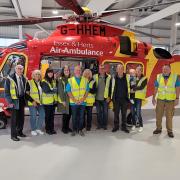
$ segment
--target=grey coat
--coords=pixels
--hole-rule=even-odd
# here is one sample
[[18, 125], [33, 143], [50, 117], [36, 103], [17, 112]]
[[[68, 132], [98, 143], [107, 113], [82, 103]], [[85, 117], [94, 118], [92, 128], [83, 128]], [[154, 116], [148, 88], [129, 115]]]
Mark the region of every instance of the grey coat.
[[66, 103], [66, 106], [62, 105], [64, 104], [58, 102], [57, 109], [58, 112], [65, 114], [69, 114], [69, 98], [65, 90], [66, 88], [66, 86], [68, 82], [68, 78], [64, 77], [61, 78], [60, 77], [57, 83], [57, 93], [61, 100]]

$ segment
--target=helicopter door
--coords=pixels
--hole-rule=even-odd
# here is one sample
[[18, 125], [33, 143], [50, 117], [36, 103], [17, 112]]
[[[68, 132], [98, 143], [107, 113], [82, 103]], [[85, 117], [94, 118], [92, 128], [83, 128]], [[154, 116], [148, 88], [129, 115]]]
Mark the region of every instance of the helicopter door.
[[87, 69], [91, 69], [91, 70], [93, 74], [97, 73], [98, 69], [98, 64], [96, 59], [79, 58], [65, 57], [61, 57], [47, 56], [43, 56], [41, 60], [41, 65], [40, 65], [43, 78], [44, 77], [46, 69], [48, 68], [52, 68], [53, 69], [55, 73], [60, 74], [62, 69], [65, 65], [68, 65], [70, 68], [71, 75], [74, 71], [74, 67], [77, 65], [81, 65], [82, 66], [82, 70]]
[[[4, 83], [7, 76], [13, 74], [15, 71], [15, 66], [18, 64], [20, 64], [24, 66], [24, 74], [26, 73], [27, 61], [27, 59], [25, 55], [23, 54], [13, 54], [15, 53], [8, 55], [5, 59], [3, 64], [1, 65], [0, 70], [0, 90], [4, 90]], [[1, 92], [0, 94], [2, 94]]]

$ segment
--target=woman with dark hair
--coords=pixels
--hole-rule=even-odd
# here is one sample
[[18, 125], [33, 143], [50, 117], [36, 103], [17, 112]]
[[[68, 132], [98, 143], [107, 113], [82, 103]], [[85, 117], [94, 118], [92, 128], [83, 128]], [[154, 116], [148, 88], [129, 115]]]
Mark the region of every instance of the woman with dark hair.
[[69, 127], [69, 124], [71, 116], [71, 111], [69, 103], [69, 98], [65, 90], [67, 84], [70, 77], [70, 70], [68, 66], [66, 64], [62, 69], [61, 76], [58, 81], [57, 87], [58, 95], [58, 108], [57, 110], [63, 114], [62, 123], [62, 132], [66, 134], [69, 132], [73, 132], [72, 131]]
[[50, 135], [55, 134], [56, 134], [56, 131], [54, 129], [54, 118], [55, 106], [57, 99], [57, 92], [56, 81], [54, 79], [54, 74], [53, 69], [49, 68], [46, 71], [44, 79], [42, 81], [42, 104], [44, 105], [45, 113], [45, 125], [46, 133]]

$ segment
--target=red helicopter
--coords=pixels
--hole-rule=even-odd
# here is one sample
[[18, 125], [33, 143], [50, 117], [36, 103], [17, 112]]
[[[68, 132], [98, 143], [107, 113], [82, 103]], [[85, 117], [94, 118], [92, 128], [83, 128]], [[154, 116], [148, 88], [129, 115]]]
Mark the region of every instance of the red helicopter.
[[[6, 123], [6, 118], [10, 115], [6, 108], [7, 104], [4, 98], [4, 81], [8, 75], [14, 72], [14, 68], [16, 64], [21, 63], [25, 68], [24, 74], [29, 78], [31, 78], [31, 72], [36, 69], [41, 69], [43, 75], [49, 66], [58, 72], [64, 64], [69, 64], [73, 71], [73, 67], [77, 64], [81, 64], [83, 68], [87, 68], [91, 69], [93, 73], [97, 73], [99, 64], [105, 64], [109, 74], [114, 74], [117, 63], [121, 63], [124, 64], [126, 72], [131, 68], [141, 65], [144, 69], [144, 73], [148, 78], [147, 98], [153, 94], [153, 84], [157, 74], [161, 72], [161, 67], [166, 63], [171, 64], [173, 72], [180, 74], [180, 56], [173, 56], [166, 50], [159, 48], [155, 48], [150, 44], [140, 41], [135, 37], [135, 33], [141, 33], [158, 39], [158, 37], [134, 30], [129, 30], [120, 28], [102, 20], [100, 18], [107, 16], [126, 11], [137, 9], [141, 9], [144, 7], [139, 7], [127, 9], [108, 11], [103, 12], [100, 15], [94, 14], [87, 8], [81, 8], [76, 0], [56, 0], [57, 3], [62, 6], [75, 12], [75, 15], [67, 16], [32, 18], [28, 18], [4, 20], [0, 20], [0, 26], [15, 25], [27, 25], [55, 21], [65, 21], [65, 24], [59, 25], [49, 37], [45, 39], [34, 39], [28, 35], [27, 40], [26, 40], [13, 44], [6, 48], [0, 50], [0, 128], [4, 128]], [[171, 3], [164, 3], [163, 5], [167, 5]]]

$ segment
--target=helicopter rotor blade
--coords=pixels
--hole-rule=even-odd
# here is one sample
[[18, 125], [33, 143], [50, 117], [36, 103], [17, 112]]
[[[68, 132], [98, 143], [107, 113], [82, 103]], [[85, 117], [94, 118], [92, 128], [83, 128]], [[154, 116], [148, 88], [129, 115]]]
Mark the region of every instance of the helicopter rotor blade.
[[85, 12], [81, 7], [77, 1], [75, 0], [55, 0], [58, 4], [68, 9], [70, 9], [76, 13], [78, 15], [83, 15]]
[[116, 14], [123, 12], [131, 11], [141, 9], [146, 9], [156, 7], [165, 5], [169, 5], [177, 3], [179, 3], [180, 1], [178, 0], [179, 1], [174, 1], [163, 3], [152, 5], [147, 6], [143, 6], [131, 8], [116, 10], [105, 11], [100, 14], [99, 16], [94, 18], [94, 19], [98, 19], [104, 17], [105, 17]]
[[0, 20], [0, 26], [4, 26], [17, 25], [29, 25], [42, 23], [46, 22], [57, 21], [65, 21], [65, 18], [62, 16], [55, 16], [53, 17], [45, 17], [39, 18], [33, 17], [18, 19], [10, 19]]
[[145, 36], [153, 38], [159, 41], [162, 41], [162, 38], [158, 36], [148, 33], [135, 29], [131, 29], [131, 28], [124, 27], [124, 29], [126, 29], [130, 31], [135, 32], [137, 35], [137, 33], [140, 34], [145, 35]]

